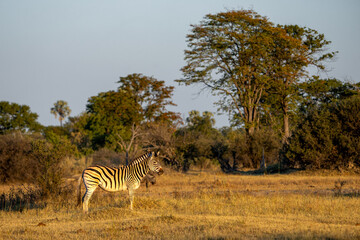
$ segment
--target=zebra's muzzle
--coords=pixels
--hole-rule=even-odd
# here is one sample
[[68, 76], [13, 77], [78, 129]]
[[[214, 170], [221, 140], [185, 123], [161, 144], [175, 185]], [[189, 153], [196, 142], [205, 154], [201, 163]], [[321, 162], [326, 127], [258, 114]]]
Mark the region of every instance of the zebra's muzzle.
[[158, 173], [158, 175], [162, 175], [164, 172], [164, 171], [161, 167]]

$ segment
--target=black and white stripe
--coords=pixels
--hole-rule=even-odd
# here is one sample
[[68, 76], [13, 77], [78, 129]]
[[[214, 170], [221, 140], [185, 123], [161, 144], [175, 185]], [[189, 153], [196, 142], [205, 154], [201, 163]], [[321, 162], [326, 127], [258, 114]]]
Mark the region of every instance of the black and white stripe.
[[79, 182], [79, 187], [78, 198], [79, 204], [82, 199], [83, 207], [83, 211], [86, 212], [88, 211], [88, 203], [93, 193], [98, 186], [106, 191], [114, 192], [124, 190], [128, 190], [130, 198], [130, 209], [133, 209], [134, 190], [140, 187], [140, 182], [147, 174], [150, 170], [162, 174], [163, 172], [161, 165], [154, 158], [158, 155], [154, 152], [150, 152], [140, 156], [132, 161], [128, 166], [123, 166], [119, 168], [115, 168], [106, 166], [96, 166], [90, 167], [84, 170], [82, 176], [83, 182], [85, 186], [86, 191], [81, 200], [81, 182]]

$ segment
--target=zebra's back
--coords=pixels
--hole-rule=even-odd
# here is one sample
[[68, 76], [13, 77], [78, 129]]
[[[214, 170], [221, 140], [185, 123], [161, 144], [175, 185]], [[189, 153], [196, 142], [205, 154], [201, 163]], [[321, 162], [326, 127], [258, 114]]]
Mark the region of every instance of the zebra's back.
[[115, 168], [106, 166], [94, 166], [88, 168], [84, 170], [83, 175], [83, 179], [85, 186], [90, 187], [100, 186], [103, 190], [115, 192], [116, 191], [126, 190], [127, 188], [126, 183], [127, 171], [126, 167]]

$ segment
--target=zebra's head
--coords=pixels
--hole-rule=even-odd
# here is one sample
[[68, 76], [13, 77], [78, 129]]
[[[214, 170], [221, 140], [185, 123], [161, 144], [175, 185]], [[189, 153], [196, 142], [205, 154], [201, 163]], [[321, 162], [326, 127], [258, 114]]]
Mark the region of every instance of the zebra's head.
[[148, 165], [151, 171], [158, 173], [159, 175], [163, 174], [164, 171], [163, 170], [160, 164], [155, 158], [159, 156], [159, 152], [151, 152], [149, 153], [150, 157], [148, 161]]

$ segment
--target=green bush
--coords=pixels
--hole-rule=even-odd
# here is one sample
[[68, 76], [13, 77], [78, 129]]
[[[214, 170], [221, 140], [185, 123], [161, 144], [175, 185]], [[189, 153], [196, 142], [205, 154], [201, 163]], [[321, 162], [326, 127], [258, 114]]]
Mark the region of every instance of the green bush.
[[32, 154], [38, 163], [39, 169], [39, 173], [36, 177], [36, 183], [40, 189], [43, 197], [45, 198], [52, 197], [56, 196], [60, 194], [62, 189], [62, 182], [65, 175], [70, 168], [63, 163], [66, 157], [77, 155], [77, 150], [75, 146], [65, 137], [57, 135], [51, 131], [46, 134], [46, 139], [37, 139], [32, 142]]
[[316, 169], [323, 168], [329, 169], [340, 168], [347, 168], [360, 165], [360, 96], [354, 96], [353, 97], [329, 104], [319, 106], [311, 109], [304, 115], [303, 119], [294, 133], [285, 149], [285, 160], [288, 165], [304, 168], [312, 168]]
[[34, 177], [39, 173], [38, 164], [36, 160], [31, 154], [32, 150], [31, 145], [31, 139], [29, 136], [25, 135], [20, 132], [13, 133], [4, 135], [0, 135], [0, 183], [19, 182], [27, 182], [34, 183]]
[[76, 147], [73, 145], [64, 137], [59, 136], [51, 132], [47, 133], [46, 138], [40, 135], [30, 135], [19, 133], [0, 135], [0, 182], [5, 183], [13, 182], [22, 183], [33, 183], [37, 187], [44, 198], [55, 196], [61, 191], [63, 178], [67, 172], [69, 173], [70, 166], [63, 163], [67, 157], [76, 155], [77, 153]]

